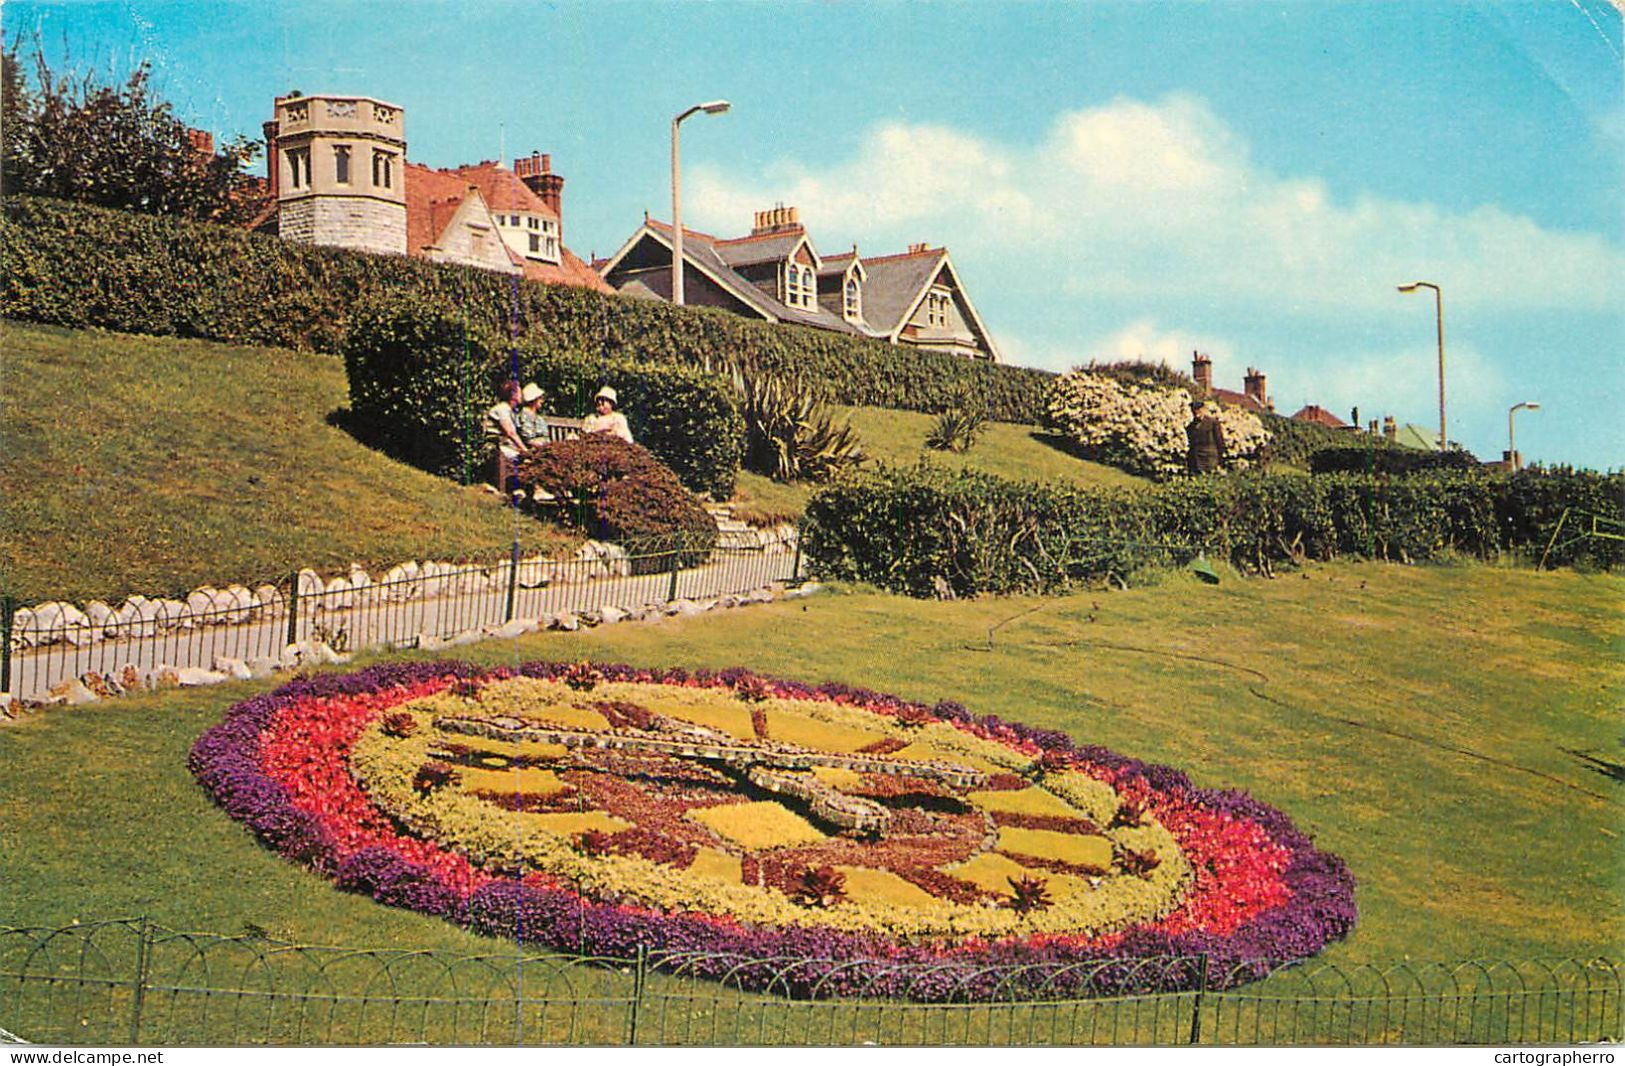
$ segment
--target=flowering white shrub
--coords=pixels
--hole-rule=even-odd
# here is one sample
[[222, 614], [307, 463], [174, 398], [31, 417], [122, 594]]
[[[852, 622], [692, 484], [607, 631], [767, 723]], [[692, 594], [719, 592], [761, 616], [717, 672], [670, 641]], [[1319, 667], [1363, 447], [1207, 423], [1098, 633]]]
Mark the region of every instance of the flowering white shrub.
[[1220, 406], [1219, 410], [1220, 427], [1225, 449], [1226, 465], [1232, 468], [1244, 469], [1256, 460], [1261, 449], [1273, 438], [1255, 413], [1240, 408]]
[[[1186, 427], [1190, 420], [1188, 393], [1182, 389], [1148, 383], [1125, 384], [1114, 378], [1079, 369], [1057, 379], [1050, 391], [1048, 413], [1051, 423], [1096, 459], [1138, 473], [1164, 478], [1186, 470], [1188, 449]], [[1241, 468], [1251, 463], [1271, 436], [1257, 416], [1239, 409], [1221, 408], [1220, 422], [1229, 464]]]
[[1140, 473], [1163, 477], [1184, 469], [1187, 446], [1185, 427], [1188, 420], [1188, 395], [1181, 390], [1150, 385], [1128, 384], [1080, 369], [1057, 379], [1051, 390], [1048, 411], [1052, 423], [1096, 459]]

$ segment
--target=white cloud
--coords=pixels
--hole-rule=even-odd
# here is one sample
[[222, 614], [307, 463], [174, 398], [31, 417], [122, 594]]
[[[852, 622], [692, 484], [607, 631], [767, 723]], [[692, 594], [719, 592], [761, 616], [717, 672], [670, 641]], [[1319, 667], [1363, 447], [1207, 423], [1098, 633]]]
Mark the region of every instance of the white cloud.
[[1155, 304], [1200, 299], [1258, 308], [1315, 310], [1392, 309], [1395, 284], [1425, 278], [1442, 284], [1450, 307], [1612, 309], [1625, 278], [1625, 255], [1596, 234], [1555, 232], [1490, 204], [1467, 213], [1449, 213], [1429, 204], [1365, 197], [1338, 203], [1315, 176], [1280, 177], [1254, 164], [1244, 140], [1195, 96], [1174, 95], [1152, 103], [1128, 99], [1059, 115], [1041, 140], [1027, 145], [1006, 144], [940, 126], [885, 122], [870, 129], [853, 157], [816, 168], [790, 158], [775, 162], [763, 176], [734, 177], [711, 167], [697, 167], [690, 182], [693, 219], [699, 226], [737, 233], [754, 210], [779, 202], [798, 205], [815, 237], [828, 249], [856, 242], [873, 255], [919, 240], [948, 244], [962, 268], [1012, 284]]

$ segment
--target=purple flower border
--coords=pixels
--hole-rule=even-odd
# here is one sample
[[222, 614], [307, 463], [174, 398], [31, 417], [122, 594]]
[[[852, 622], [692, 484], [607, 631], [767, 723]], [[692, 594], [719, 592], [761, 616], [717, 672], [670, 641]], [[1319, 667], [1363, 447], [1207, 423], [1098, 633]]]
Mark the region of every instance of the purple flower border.
[[[922, 1001], [984, 1001], [1067, 995], [1219, 989], [1261, 978], [1278, 966], [1308, 957], [1349, 934], [1355, 925], [1354, 878], [1340, 858], [1319, 850], [1283, 813], [1239, 791], [1196, 788], [1177, 768], [1144, 763], [1097, 746], [1079, 746], [1063, 733], [971, 714], [956, 701], [927, 706], [835, 682], [818, 685], [761, 677], [786, 697], [841, 699], [883, 713], [920, 709], [939, 719], [975, 725], [992, 735], [1083, 759], [1210, 809], [1257, 824], [1290, 855], [1284, 877], [1292, 898], [1223, 935], [1132, 929], [1110, 950], [1060, 942], [998, 942], [978, 950], [906, 947], [878, 938], [804, 928], [752, 929], [714, 916], [660, 913], [592, 902], [571, 891], [492, 881], [464, 897], [430, 871], [383, 848], [364, 848], [340, 860], [333, 840], [314, 817], [293, 807], [287, 792], [259, 769], [260, 737], [280, 707], [301, 699], [358, 695], [443, 677], [492, 680], [515, 676], [552, 679], [576, 664], [538, 661], [492, 670], [456, 660], [377, 665], [358, 672], [305, 677], [235, 705], [193, 745], [187, 764], [207, 793], [275, 851], [380, 902], [444, 918], [484, 935], [591, 956], [629, 959], [644, 951], [662, 968], [747, 988], [801, 996], [855, 993], [899, 995]], [[608, 681], [729, 684], [755, 674], [748, 670], [648, 670], [621, 664], [593, 664]]]

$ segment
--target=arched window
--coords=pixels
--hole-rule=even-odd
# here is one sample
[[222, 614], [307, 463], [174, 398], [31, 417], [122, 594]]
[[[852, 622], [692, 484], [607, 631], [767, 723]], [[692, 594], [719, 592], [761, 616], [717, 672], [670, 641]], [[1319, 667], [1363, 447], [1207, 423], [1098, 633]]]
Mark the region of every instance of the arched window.
[[857, 279], [850, 276], [845, 283], [844, 292], [844, 313], [847, 318], [854, 319], [861, 317], [861, 289]]

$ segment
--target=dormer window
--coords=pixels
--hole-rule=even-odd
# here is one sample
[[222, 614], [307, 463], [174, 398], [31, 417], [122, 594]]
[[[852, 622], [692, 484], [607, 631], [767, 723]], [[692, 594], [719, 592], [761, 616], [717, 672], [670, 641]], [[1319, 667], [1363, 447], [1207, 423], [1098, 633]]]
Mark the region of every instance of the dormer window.
[[847, 277], [844, 288], [844, 316], [851, 321], [862, 318], [861, 301], [861, 288], [856, 277]]
[[789, 306], [801, 308], [810, 308], [816, 296], [816, 283], [812, 270], [790, 261], [785, 267], [785, 303]]

